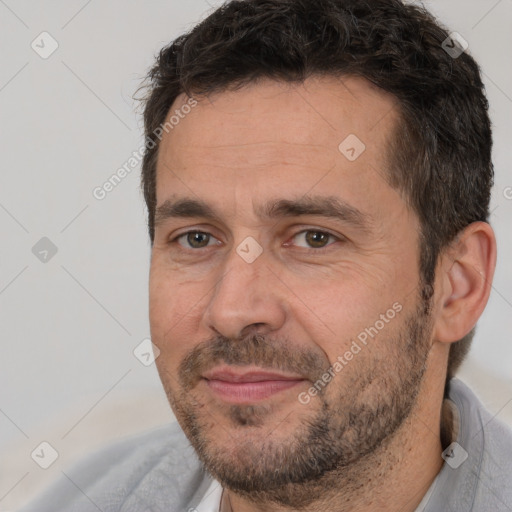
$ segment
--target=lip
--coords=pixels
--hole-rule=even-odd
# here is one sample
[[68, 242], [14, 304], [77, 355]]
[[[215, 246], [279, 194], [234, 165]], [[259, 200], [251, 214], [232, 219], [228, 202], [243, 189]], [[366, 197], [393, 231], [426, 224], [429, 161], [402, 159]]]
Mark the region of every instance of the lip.
[[238, 369], [231, 367], [220, 367], [204, 373], [203, 378], [211, 391], [220, 398], [231, 403], [250, 403], [267, 399], [281, 392], [296, 386], [306, 380], [300, 376], [268, 371], [258, 368], [248, 369]]

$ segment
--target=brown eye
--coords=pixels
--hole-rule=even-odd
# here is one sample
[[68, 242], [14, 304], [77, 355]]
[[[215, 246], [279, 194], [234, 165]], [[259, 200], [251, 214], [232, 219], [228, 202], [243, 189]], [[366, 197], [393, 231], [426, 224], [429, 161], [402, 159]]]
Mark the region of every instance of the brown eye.
[[191, 231], [180, 236], [176, 240], [183, 246], [189, 248], [197, 249], [205, 247], [209, 245], [211, 240], [211, 235], [207, 233], [203, 232], [195, 231]]
[[191, 247], [198, 248], [204, 247], [208, 245], [210, 238], [208, 234], [200, 232], [192, 232], [187, 235], [187, 241], [190, 245]]
[[293, 238], [294, 243], [296, 246], [308, 249], [321, 249], [331, 244], [339, 238], [327, 232], [316, 230], [305, 230], [296, 234]]
[[326, 246], [329, 240], [330, 236], [328, 233], [316, 231], [307, 231], [305, 237], [306, 241], [311, 247], [316, 248], [320, 248]]

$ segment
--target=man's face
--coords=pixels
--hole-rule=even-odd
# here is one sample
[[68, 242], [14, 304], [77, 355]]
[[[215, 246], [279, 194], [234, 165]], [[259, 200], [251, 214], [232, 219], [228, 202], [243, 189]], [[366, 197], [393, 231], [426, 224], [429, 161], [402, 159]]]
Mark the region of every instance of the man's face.
[[288, 483], [308, 481], [338, 467], [353, 464], [375, 450], [409, 415], [419, 389], [430, 342], [431, 327], [419, 303], [418, 237], [419, 223], [397, 191], [387, 184], [388, 146], [397, 118], [395, 101], [360, 78], [307, 80], [302, 86], [266, 81], [231, 92], [222, 92], [200, 100], [194, 108], [182, 108], [187, 99], [180, 96], [168, 116], [180, 111], [179, 122], [161, 141], [157, 170], [157, 217], [150, 275], [150, 318], [152, 339], [161, 352], [156, 364], [176, 417], [210, 472], [229, 487], [243, 492], [266, 491]]

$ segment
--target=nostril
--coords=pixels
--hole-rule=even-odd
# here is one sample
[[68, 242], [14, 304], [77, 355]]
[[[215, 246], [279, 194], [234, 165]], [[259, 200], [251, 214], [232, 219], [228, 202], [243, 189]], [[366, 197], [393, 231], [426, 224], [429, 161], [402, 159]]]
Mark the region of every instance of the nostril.
[[257, 334], [266, 327], [267, 324], [261, 322], [259, 323], [254, 323], [249, 325], [245, 327], [244, 328], [241, 333], [241, 337]]

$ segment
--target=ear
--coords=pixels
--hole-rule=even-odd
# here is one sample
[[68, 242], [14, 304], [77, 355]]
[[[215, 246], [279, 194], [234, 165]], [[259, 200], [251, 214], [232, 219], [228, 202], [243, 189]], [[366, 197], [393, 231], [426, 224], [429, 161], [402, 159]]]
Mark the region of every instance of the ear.
[[475, 222], [466, 227], [446, 251], [442, 253], [438, 267], [437, 286], [440, 292], [437, 302], [437, 316], [434, 329], [434, 335], [436, 340], [447, 343], [458, 341], [464, 337], [474, 326], [485, 308], [490, 294], [496, 261], [496, 242], [494, 233], [490, 225], [484, 222]]

